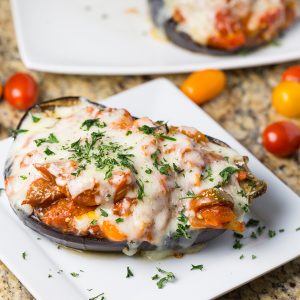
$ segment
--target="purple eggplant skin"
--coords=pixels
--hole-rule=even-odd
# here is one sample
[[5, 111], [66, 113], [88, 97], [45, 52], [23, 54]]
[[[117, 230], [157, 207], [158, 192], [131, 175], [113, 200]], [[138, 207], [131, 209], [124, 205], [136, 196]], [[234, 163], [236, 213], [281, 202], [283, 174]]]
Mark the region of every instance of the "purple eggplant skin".
[[[99, 252], [121, 252], [127, 245], [127, 241], [121, 242], [116, 242], [108, 240], [104, 238], [94, 238], [87, 236], [81, 236], [62, 232], [41, 222], [35, 215], [26, 215], [23, 211], [17, 210], [12, 206], [12, 208], [25, 225], [43, 236], [56, 243], [71, 248], [81, 250]], [[68, 106], [75, 105], [81, 101], [81, 97], [63, 97], [41, 103], [30, 108], [25, 114], [18, 125], [18, 129], [20, 128], [24, 120], [29, 113], [35, 114], [34, 113], [46, 110], [51, 110], [59, 106]], [[193, 237], [188, 246], [191, 246], [205, 243], [221, 235], [226, 230], [220, 229], [208, 229], [193, 230], [189, 232]], [[162, 248], [177, 251], [179, 251], [184, 248], [182, 245], [186, 245], [186, 240], [184, 237], [177, 239], [168, 236], [164, 241]], [[265, 192], [266, 188], [265, 183], [257, 179], [253, 176], [256, 186], [255, 193], [248, 193], [249, 198], [250, 200], [257, 197]], [[147, 242], [144, 242], [139, 245], [138, 250], [154, 250], [158, 247]], [[8, 157], [6, 164], [4, 175], [5, 179], [9, 176], [12, 163]], [[207, 136], [210, 141], [211, 142], [228, 147], [228, 145], [217, 139]], [[102, 105], [88, 100], [85, 100], [102, 109], [106, 107]], [[244, 158], [245, 166], [243, 166], [247, 169], [246, 160]], [[247, 192], [247, 187], [243, 187], [244, 188]]]

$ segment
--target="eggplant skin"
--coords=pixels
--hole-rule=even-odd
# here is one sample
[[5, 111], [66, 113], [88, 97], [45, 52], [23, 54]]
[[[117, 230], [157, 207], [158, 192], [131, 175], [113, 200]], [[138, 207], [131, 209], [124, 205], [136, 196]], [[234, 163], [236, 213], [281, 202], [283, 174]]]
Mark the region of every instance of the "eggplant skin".
[[[26, 226], [52, 241], [67, 247], [79, 250], [98, 252], [122, 252], [128, 245], [127, 241], [121, 242], [116, 242], [108, 240], [104, 238], [99, 239], [86, 236], [81, 236], [62, 232], [41, 222], [35, 215], [28, 215], [12, 206], [13, 210]], [[46, 101], [34, 106], [28, 110], [20, 121], [17, 127], [19, 129], [28, 114], [38, 112], [55, 109], [55, 107], [76, 105], [82, 101], [83, 97], [64, 97]], [[205, 243], [221, 235], [226, 230], [222, 229], [215, 229], [208, 228], [204, 229], [194, 230], [190, 231], [192, 239], [189, 243], [188, 247]], [[162, 250], [168, 249], [180, 252], [185, 247], [187, 240], [183, 237], [174, 240], [172, 237], [167, 237], [164, 242]], [[250, 173], [255, 184], [255, 189], [253, 193], [249, 192], [248, 195], [250, 200], [254, 199], [262, 194], [266, 191], [266, 184], [256, 178]], [[138, 246], [137, 250], [156, 250], [157, 247], [147, 242], [143, 242]], [[10, 176], [11, 160], [8, 158], [6, 162], [6, 166], [4, 172], [4, 177], [6, 178]], [[208, 136], [206, 136], [210, 142], [223, 146], [229, 147], [227, 144], [215, 138]], [[84, 100], [98, 106], [100, 109], [106, 107], [101, 104], [86, 99]], [[253, 188], [253, 185], [249, 186], [248, 187], [246, 182], [243, 187], [246, 191]], [[247, 160], [245, 157], [243, 166], [247, 171]]]
[[[239, 47], [232, 49], [220, 49], [207, 46], [201, 44], [194, 41], [187, 33], [181, 32], [177, 29], [177, 25], [176, 21], [171, 18], [165, 20], [161, 14], [164, 4], [164, 0], [148, 0], [150, 11], [151, 16], [153, 21], [156, 26], [163, 29], [168, 39], [173, 43], [180, 47], [188, 50], [192, 52], [212, 55], [219, 56], [230, 55], [242, 53], [250, 53], [267, 44], [271, 42], [270, 40], [268, 41], [258, 38], [251, 39], [249, 38], [244, 46]], [[273, 37], [273, 41], [277, 37], [283, 35], [283, 31], [288, 28], [284, 28], [276, 34], [278, 35]], [[292, 24], [287, 24], [289, 25], [285, 27], [288, 27]]]

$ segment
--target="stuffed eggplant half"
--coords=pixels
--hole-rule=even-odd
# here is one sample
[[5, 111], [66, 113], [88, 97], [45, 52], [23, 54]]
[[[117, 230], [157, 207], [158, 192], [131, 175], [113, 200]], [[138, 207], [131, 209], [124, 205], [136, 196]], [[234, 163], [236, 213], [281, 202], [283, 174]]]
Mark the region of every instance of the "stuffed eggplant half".
[[125, 109], [108, 108], [78, 97], [70, 97], [45, 102], [30, 109], [21, 121], [6, 165], [5, 178], [7, 195], [13, 209], [26, 225], [56, 242], [77, 249], [97, 251], [114, 251], [131, 250], [127, 253], [133, 253], [139, 250], [170, 250], [178, 251], [209, 240], [219, 235], [227, 229], [239, 232], [244, 230], [243, 215], [247, 213], [252, 199], [262, 194], [266, 189], [265, 183], [255, 178], [247, 168], [247, 159], [219, 140], [206, 136], [194, 128], [169, 126], [163, 121], [153, 121], [146, 117], [135, 118]]
[[148, 0], [153, 20], [158, 27], [163, 28], [169, 40], [181, 47], [196, 52], [201, 52], [215, 54], [220, 54], [233, 53], [242, 50], [250, 50], [269, 42], [294, 23], [297, 17], [299, 8], [299, 4], [298, 0]]

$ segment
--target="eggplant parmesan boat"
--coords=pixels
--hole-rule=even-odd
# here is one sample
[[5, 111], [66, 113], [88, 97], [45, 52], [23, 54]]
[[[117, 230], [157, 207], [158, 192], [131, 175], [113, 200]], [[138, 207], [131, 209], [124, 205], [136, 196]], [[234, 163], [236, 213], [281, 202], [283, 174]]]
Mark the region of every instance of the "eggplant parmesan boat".
[[238, 232], [244, 231], [243, 215], [248, 211], [252, 200], [266, 191], [266, 184], [254, 177], [247, 167], [247, 158], [239, 155], [232, 149], [221, 141], [204, 135], [194, 128], [169, 126], [163, 121], [154, 122], [148, 118], [134, 118], [124, 109], [107, 108], [103, 106], [78, 97], [70, 97], [45, 102], [30, 109], [25, 115], [19, 125], [19, 129], [6, 164], [5, 178], [6, 192], [12, 208], [27, 226], [56, 242], [72, 248], [84, 250], [117, 252], [124, 250], [172, 250], [179, 251], [190, 246], [206, 242], [228, 229]]
[[273, 40], [294, 23], [298, 15], [299, 5], [298, 0], [148, 0], [152, 17], [156, 25], [164, 30], [168, 39], [179, 46], [195, 52], [200, 52], [214, 54], [228, 54], [243, 50], [250, 50], [256, 48]]

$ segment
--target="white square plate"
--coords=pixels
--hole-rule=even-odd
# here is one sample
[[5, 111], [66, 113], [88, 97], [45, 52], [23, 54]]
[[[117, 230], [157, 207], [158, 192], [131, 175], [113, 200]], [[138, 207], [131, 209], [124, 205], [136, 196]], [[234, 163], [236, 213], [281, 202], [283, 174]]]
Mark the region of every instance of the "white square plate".
[[223, 69], [247, 67], [281, 62], [300, 58], [300, 45], [299, 41], [300, 33], [300, 23], [296, 24], [282, 39], [279, 47], [269, 46], [247, 55], [223, 56], [219, 57], [193, 53], [178, 47], [168, 42], [153, 38], [153, 26], [150, 20], [147, 4], [147, 0], [59, 0], [12, 0], [12, 8], [20, 53], [23, 61], [28, 68], [43, 71], [59, 73], [88, 74], [143, 74], [187, 72], [207, 68], [219, 68]]
[[[88, 299], [104, 291], [107, 300], [130, 299], [134, 300], [191, 299], [198, 295], [198, 299], [207, 299], [215, 297], [235, 288], [300, 255], [300, 231], [295, 231], [300, 225], [299, 213], [300, 209], [299, 197], [288, 188], [242, 146], [203, 111], [185, 97], [181, 92], [165, 79], [159, 79], [122, 93], [107, 100], [104, 104], [114, 107], [125, 107], [135, 116], [148, 116], [156, 120], [169, 120], [170, 124], [183, 124], [195, 127], [210, 135], [223, 140], [244, 155], [248, 155], [250, 159], [250, 167], [257, 176], [268, 182], [268, 192], [254, 203], [252, 213], [254, 218], [259, 219], [267, 228], [265, 233], [256, 240], [248, 238], [243, 240], [244, 247], [240, 250], [234, 250], [232, 233], [228, 232], [208, 244], [201, 252], [184, 256], [181, 260], [172, 257], [158, 261], [151, 261], [138, 257], [127, 257], [123, 255], [93, 254], [64, 249], [58, 249], [56, 245], [42, 237], [40, 241], [37, 234], [24, 226], [17, 218], [4, 195], [0, 198], [0, 258], [16, 275], [35, 297], [45, 300], [62, 299]], [[156, 272], [156, 266], [174, 272], [176, 276], [176, 282], [169, 284], [161, 291], [151, 279]], [[0, 168], [3, 169], [4, 162], [11, 140], [5, 140], [0, 143], [1, 154], [0, 161]], [[190, 271], [191, 264], [204, 264], [204, 271]], [[135, 276], [129, 279], [125, 279], [127, 265], [133, 270]], [[267, 233], [268, 228], [278, 231], [276, 237], [270, 239]], [[76, 272], [81, 275], [77, 278], [71, 277], [70, 272]], [[21, 256], [24, 251], [28, 254], [25, 261]], [[242, 260], [238, 259], [242, 253], [246, 257]], [[285, 229], [285, 233], [278, 233], [281, 228]], [[257, 255], [256, 259], [252, 261], [251, 255]], [[61, 269], [64, 273], [56, 274]], [[48, 273], [53, 276], [48, 279]]]

